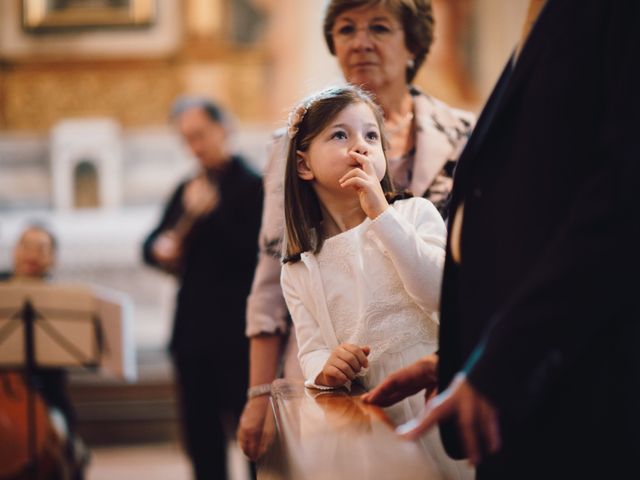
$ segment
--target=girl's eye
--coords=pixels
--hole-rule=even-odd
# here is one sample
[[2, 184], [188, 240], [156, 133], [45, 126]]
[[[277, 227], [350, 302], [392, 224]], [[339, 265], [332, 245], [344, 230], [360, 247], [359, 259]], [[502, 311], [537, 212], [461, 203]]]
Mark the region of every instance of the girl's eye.
[[345, 132], [343, 131], [337, 131], [332, 134], [331, 138], [342, 139], [346, 139], [347, 137]]
[[368, 132], [366, 136], [368, 140], [378, 140], [379, 138], [379, 133], [376, 131], [370, 131], [372, 132]]

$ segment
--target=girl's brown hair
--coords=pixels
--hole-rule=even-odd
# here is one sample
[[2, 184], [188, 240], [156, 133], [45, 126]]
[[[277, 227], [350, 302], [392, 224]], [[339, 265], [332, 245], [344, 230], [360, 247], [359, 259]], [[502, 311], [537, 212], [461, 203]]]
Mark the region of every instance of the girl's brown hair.
[[[299, 115], [292, 115], [294, 124], [288, 128], [290, 138], [286, 159], [284, 191], [285, 229], [285, 245], [284, 262], [294, 262], [300, 260], [300, 254], [304, 252], [318, 253], [322, 246], [322, 214], [318, 198], [310, 182], [299, 178], [297, 168], [297, 151], [306, 152], [313, 141], [341, 111], [352, 104], [363, 103], [369, 106], [374, 113], [381, 135], [383, 151], [387, 149], [387, 141], [384, 132], [384, 122], [380, 108], [376, 105], [371, 96], [355, 85], [328, 88], [304, 100], [294, 110]], [[399, 198], [394, 192], [387, 165], [385, 174], [380, 183], [390, 203]]]

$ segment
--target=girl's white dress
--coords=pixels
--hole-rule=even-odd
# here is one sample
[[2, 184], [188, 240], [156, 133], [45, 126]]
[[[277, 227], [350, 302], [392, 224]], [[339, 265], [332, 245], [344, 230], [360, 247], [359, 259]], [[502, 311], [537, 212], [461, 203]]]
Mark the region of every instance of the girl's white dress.
[[[447, 231], [440, 215], [430, 202], [420, 197], [397, 201], [372, 221], [368, 219], [358, 226], [326, 240], [318, 255], [304, 253], [300, 262], [284, 264], [282, 272], [283, 291], [295, 326], [299, 349], [299, 358], [307, 386], [325, 389], [313, 383], [333, 349], [342, 342], [371, 347], [369, 366], [358, 379], [368, 390], [378, 384], [391, 373], [411, 364], [420, 358], [436, 351], [438, 335], [438, 311]], [[450, 460], [443, 449], [436, 429], [422, 438], [422, 446], [445, 479], [472, 478], [472, 470], [463, 463]], [[420, 393], [386, 411], [397, 425], [417, 416], [424, 405], [424, 394]]]

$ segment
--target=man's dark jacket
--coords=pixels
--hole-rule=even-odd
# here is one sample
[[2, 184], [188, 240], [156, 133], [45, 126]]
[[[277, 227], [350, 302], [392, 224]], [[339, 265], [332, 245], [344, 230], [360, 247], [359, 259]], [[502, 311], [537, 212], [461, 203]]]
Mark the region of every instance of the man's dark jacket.
[[[218, 175], [220, 202], [212, 212], [197, 222], [185, 240], [185, 254], [179, 279], [180, 283], [170, 348], [177, 357], [204, 356], [210, 359], [212, 371], [211, 381], [217, 381], [229, 387], [229, 394], [243, 397], [248, 367], [248, 344], [244, 334], [246, 299], [250, 289], [257, 258], [257, 238], [261, 219], [262, 205], [262, 179], [249, 169], [240, 158], [234, 157], [223, 173]], [[159, 266], [151, 254], [152, 244], [161, 232], [173, 226], [183, 214], [182, 195], [187, 181], [177, 187], [168, 204], [159, 225], [155, 228], [144, 242], [143, 251], [145, 262], [153, 266]]]
[[[640, 317], [637, 300], [639, 236], [637, 198], [640, 187], [640, 74], [640, 3], [635, 0], [549, 0], [514, 66], [508, 64], [482, 114], [456, 169], [450, 216], [464, 203], [460, 265], [454, 264], [448, 248], [443, 284], [440, 341], [440, 390], [446, 387], [457, 372], [464, 369], [471, 384], [498, 407], [503, 438], [502, 454], [486, 459], [479, 471], [479, 478], [622, 478], [615, 475], [640, 457]], [[440, 425], [446, 449], [456, 457], [462, 454], [455, 421]]]

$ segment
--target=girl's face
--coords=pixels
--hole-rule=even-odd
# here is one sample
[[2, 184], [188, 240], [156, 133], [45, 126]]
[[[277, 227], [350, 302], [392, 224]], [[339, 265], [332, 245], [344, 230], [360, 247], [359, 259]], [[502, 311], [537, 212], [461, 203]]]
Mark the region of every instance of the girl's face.
[[382, 143], [382, 136], [373, 111], [366, 103], [358, 102], [347, 106], [312, 140], [306, 152], [298, 151], [298, 159], [297, 168], [299, 177], [305, 180], [313, 181], [315, 187], [355, 195], [355, 191], [351, 189], [343, 189], [339, 183], [339, 179], [354, 168], [361, 168], [361, 164], [352, 157], [349, 152], [356, 152], [366, 156], [370, 159], [379, 180], [383, 178], [386, 167], [386, 161]]
[[337, 17], [332, 30], [335, 53], [344, 76], [349, 83], [360, 85], [369, 91], [376, 92], [389, 87], [403, 87], [406, 83], [406, 72], [407, 62], [414, 57], [405, 44], [405, 35], [400, 23], [393, 13], [381, 5], [371, 7], [364, 7], [348, 10]]

